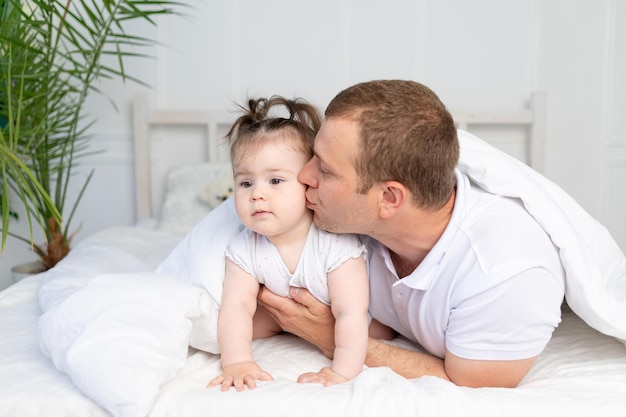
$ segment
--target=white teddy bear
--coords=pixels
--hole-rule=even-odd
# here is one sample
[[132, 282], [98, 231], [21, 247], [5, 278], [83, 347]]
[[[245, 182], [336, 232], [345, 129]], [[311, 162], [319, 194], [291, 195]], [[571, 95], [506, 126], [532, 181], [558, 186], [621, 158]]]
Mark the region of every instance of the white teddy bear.
[[228, 175], [228, 177], [213, 181], [202, 190], [199, 195], [199, 199], [210, 207], [211, 210], [215, 208], [220, 204], [232, 196], [234, 187], [232, 175]]
[[167, 177], [165, 198], [162, 208], [159, 229], [178, 234], [185, 234], [198, 222], [213, 209], [232, 195], [234, 187], [231, 164], [227, 163], [203, 163], [203, 164], [178, 168], [170, 173]]

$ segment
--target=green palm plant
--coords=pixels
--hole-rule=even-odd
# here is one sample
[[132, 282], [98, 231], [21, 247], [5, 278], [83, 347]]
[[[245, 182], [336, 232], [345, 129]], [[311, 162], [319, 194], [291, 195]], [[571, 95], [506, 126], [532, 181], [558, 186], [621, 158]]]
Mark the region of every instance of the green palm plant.
[[[103, 93], [98, 89], [99, 81], [114, 78], [142, 82], [127, 73], [124, 64], [127, 58], [148, 57], [141, 51], [155, 44], [153, 40], [127, 32], [136, 20], [155, 24], [154, 18], [159, 15], [176, 14], [181, 3], [165, 0], [0, 0], [0, 173], [0, 205], [2, 209], [1, 246], [4, 251], [8, 235], [29, 244], [39, 257], [45, 269], [51, 268], [69, 252], [72, 237], [70, 226], [77, 206], [89, 182], [91, 174], [84, 180], [77, 196], [70, 199], [70, 183], [76, 173], [77, 162], [88, 153], [89, 130], [94, 121], [84, 114], [84, 105], [89, 93]], [[15, 216], [9, 205], [11, 197], [17, 200], [24, 209], [29, 232], [29, 236], [20, 236], [10, 231], [11, 221]], [[35, 227], [41, 228], [45, 242], [37, 246], [33, 241]]]

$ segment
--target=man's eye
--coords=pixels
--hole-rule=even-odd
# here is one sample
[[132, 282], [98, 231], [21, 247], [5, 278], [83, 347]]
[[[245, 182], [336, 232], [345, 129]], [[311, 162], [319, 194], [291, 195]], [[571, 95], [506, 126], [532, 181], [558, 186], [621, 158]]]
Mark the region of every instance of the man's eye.
[[270, 180], [270, 184], [275, 185], [277, 185], [282, 182], [282, 180], [278, 178], [274, 178]]
[[331, 175], [331, 171], [324, 167], [318, 158], [318, 160], [317, 167], [321, 175], [326, 176]]

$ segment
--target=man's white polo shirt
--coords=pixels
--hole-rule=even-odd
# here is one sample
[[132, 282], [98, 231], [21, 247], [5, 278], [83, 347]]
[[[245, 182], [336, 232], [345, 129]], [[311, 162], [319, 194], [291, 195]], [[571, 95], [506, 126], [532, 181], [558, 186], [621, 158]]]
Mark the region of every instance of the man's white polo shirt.
[[368, 249], [368, 263], [370, 278], [370, 314], [376, 319], [416, 342], [433, 355], [443, 358], [447, 349], [456, 356], [479, 360], [513, 360], [536, 356], [544, 349], [560, 319], [560, 308], [564, 293], [564, 275], [557, 249], [542, 228], [524, 208], [520, 200], [490, 194], [470, 183], [469, 179], [456, 170], [457, 187], [455, 203], [450, 222], [439, 241], [413, 273], [402, 279], [398, 278], [387, 249], [381, 244], [368, 237], [362, 237]]

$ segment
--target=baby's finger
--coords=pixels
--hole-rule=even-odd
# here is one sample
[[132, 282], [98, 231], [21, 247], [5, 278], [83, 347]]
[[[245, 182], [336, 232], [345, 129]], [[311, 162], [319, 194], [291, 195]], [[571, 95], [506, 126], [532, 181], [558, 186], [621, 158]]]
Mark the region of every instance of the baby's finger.
[[297, 382], [302, 383], [316, 383], [320, 382], [320, 375], [317, 373], [312, 372], [308, 372], [308, 373], [303, 374], [298, 378]]
[[265, 381], [273, 381], [273, 377], [268, 373], [264, 371], [259, 375], [258, 380]]
[[223, 380], [224, 380], [223, 376], [219, 376], [214, 378], [207, 384], [207, 387], [213, 387], [222, 384]]
[[245, 378], [240, 376], [238, 376], [233, 379], [233, 384], [237, 392], [238, 391], [239, 392], [244, 390], [245, 388], [245, 383], [244, 385]]
[[222, 382], [221, 391], [228, 391], [230, 387], [234, 385], [234, 382], [232, 377], [225, 377]]
[[246, 375], [243, 380], [244, 384], [248, 386], [249, 389], [253, 389], [256, 388], [256, 382], [255, 378], [251, 375]]

